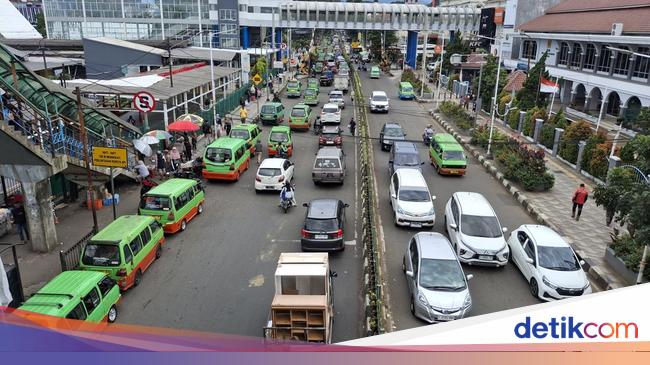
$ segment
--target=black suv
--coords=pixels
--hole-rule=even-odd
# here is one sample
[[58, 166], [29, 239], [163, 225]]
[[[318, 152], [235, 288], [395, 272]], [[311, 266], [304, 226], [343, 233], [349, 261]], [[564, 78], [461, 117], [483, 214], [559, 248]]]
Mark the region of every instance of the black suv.
[[333, 82], [333, 75], [332, 71], [326, 70], [324, 71], [323, 71], [319, 79], [320, 86], [332, 86]]
[[322, 127], [319, 138], [319, 146], [335, 146], [339, 147], [342, 146], [342, 134], [341, 129], [337, 126], [326, 125]]
[[379, 139], [380, 145], [382, 150], [390, 150], [392, 146], [395, 141], [405, 140], [406, 134], [398, 123], [389, 122], [384, 124], [380, 132]]
[[344, 238], [345, 208], [350, 206], [337, 199], [314, 199], [308, 203], [304, 203], [303, 206], [308, 207], [307, 212], [303, 226], [301, 230], [301, 247], [303, 251], [325, 251], [344, 250]]

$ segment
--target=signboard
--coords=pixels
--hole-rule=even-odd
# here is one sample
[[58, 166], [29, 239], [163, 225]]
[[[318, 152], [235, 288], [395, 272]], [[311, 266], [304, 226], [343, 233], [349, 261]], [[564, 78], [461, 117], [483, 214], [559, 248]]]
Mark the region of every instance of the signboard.
[[273, 64], [273, 68], [278, 69], [283, 69], [284, 67], [284, 65], [282, 61], [274, 61]]
[[504, 13], [505, 11], [503, 7], [498, 7], [496, 8], [495, 9], [494, 22], [496, 25], [500, 25], [504, 23]]
[[252, 81], [257, 85], [261, 83], [263, 79], [262, 78], [259, 74], [257, 74], [252, 77]]
[[100, 147], [92, 147], [92, 162], [94, 166], [123, 168], [127, 167], [127, 153], [126, 149], [122, 148]]
[[243, 51], [241, 54], [241, 68], [243, 72], [248, 73], [250, 72], [250, 66], [251, 68], [250, 61], [250, 54], [247, 53], [247, 51]]
[[450, 63], [456, 66], [460, 65], [462, 61], [462, 56], [459, 54], [452, 54], [450, 58]]
[[140, 91], [133, 96], [133, 103], [135, 108], [142, 112], [147, 113], [153, 111], [155, 108], [155, 100], [152, 94], [148, 92], [144, 91]]

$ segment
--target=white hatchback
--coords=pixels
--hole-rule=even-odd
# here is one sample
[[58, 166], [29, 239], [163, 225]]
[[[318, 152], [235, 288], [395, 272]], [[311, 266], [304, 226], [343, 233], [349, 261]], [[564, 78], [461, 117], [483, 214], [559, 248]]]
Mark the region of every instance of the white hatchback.
[[540, 225], [523, 225], [512, 232], [508, 241], [512, 260], [524, 276], [529, 284], [532, 295], [542, 300], [549, 301], [573, 297], [591, 293], [592, 289], [589, 281], [582, 267], [584, 262], [580, 260], [566, 241], [557, 233], [548, 227]]
[[467, 192], [455, 192], [447, 203], [445, 209], [445, 228], [461, 262], [469, 264], [483, 265], [500, 267], [507, 264], [509, 256], [509, 250], [504, 235], [507, 229], [501, 226], [495, 212], [485, 197], [479, 193]]
[[334, 124], [339, 125], [341, 122], [341, 111], [339, 105], [332, 103], [328, 103], [323, 106], [321, 111], [320, 118], [322, 124]]
[[255, 180], [255, 192], [266, 191], [279, 191], [287, 181], [291, 181], [294, 174], [294, 165], [290, 160], [279, 158], [268, 158], [263, 160], [258, 169]]

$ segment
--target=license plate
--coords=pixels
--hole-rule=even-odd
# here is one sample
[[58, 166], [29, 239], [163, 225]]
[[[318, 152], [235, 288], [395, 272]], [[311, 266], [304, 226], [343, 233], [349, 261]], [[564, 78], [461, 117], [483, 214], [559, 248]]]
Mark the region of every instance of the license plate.
[[267, 186], [264, 188], [269, 189], [274, 189], [274, 187], [272, 186]]
[[317, 239], [326, 239], [329, 237], [326, 235], [315, 235], [314, 238]]
[[422, 224], [420, 223], [411, 223], [411, 227], [418, 228], [422, 227]]
[[161, 217], [162, 216], [154, 216], [155, 220], [160, 221]]
[[326, 144], [334, 144], [334, 142], [332, 141], [326, 141]]
[[450, 321], [454, 319], [454, 317], [450, 316], [437, 316], [437, 319], [441, 321]]
[[487, 255], [479, 255], [479, 259], [482, 260], [492, 260], [493, 258], [493, 256]]
[[448, 173], [453, 174], [458, 174], [459, 172], [458, 170], [452, 169], [448, 171], [450, 172]]

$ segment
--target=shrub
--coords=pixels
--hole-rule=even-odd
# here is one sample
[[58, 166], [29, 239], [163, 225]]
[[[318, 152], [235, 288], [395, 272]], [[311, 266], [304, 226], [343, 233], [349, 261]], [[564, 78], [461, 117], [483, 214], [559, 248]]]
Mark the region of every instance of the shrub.
[[464, 130], [470, 129], [474, 125], [474, 120], [472, 116], [463, 108], [459, 105], [454, 102], [450, 101], [443, 101], [439, 106], [438, 111], [446, 117], [453, 121], [457, 126]]
[[554, 184], [554, 176], [547, 172], [544, 160], [545, 153], [541, 150], [537, 151], [530, 149], [525, 144], [519, 144], [515, 139], [510, 139], [500, 147], [496, 153], [496, 158], [504, 167], [503, 172], [505, 177], [521, 184], [524, 189], [530, 191], [545, 191], [551, 189]]
[[518, 110], [516, 110], [510, 112], [507, 117], [507, 122], [511, 129], [517, 130], [519, 122], [519, 116], [520, 114]]
[[590, 123], [582, 119], [571, 124], [566, 128], [561, 140], [559, 153], [561, 157], [570, 162], [575, 164], [577, 162], [578, 148], [579, 141], [586, 140], [593, 134]]
[[505, 113], [506, 105], [512, 101], [512, 95], [510, 94], [504, 94], [506, 95], [501, 95], [499, 99], [499, 103], [498, 110], [499, 114], [503, 115]]
[[[410, 82], [413, 87], [415, 91], [419, 91], [421, 88], [423, 84], [416, 73], [411, 69], [405, 69], [402, 74], [400, 82]], [[425, 90], [423, 91], [427, 92], [431, 92], [430, 88], [425, 84], [424, 83]]]
[[453, 82], [456, 81], [460, 81], [460, 75], [456, 73], [453, 73], [449, 78], [449, 80], [447, 86], [448, 90], [453, 91]]
[[564, 111], [563, 109], [560, 109], [560, 111], [552, 116], [549, 120], [549, 122], [550, 122], [556, 126], [556, 128], [560, 128], [564, 129], [567, 128], [568, 124], [567, 120], [565, 116]]
[[[479, 146], [485, 149], [487, 147], [489, 139], [489, 127], [485, 125], [482, 125], [478, 127], [473, 129], [471, 133], [471, 137], [470, 144]], [[505, 135], [499, 132], [497, 128], [493, 128], [493, 134], [492, 136], [493, 146], [496, 149], [500, 148], [503, 144], [507, 143], [507, 139]]]
[[597, 146], [603, 143], [607, 140], [607, 135], [603, 132], [599, 132], [601, 133], [591, 135], [587, 140], [583, 154], [582, 162], [581, 167], [587, 172], [594, 175], [590, 167], [592, 160], [594, 157], [594, 152]]
[[[642, 244], [638, 244], [629, 234], [622, 234], [624, 235], [612, 236], [612, 242], [609, 247], [613, 250], [616, 256], [622, 259], [628, 269], [634, 272], [638, 272], [643, 250], [644, 248]], [[644, 272], [645, 279], [650, 280], [650, 265], [646, 265]]]
[[540, 143], [546, 147], [550, 149], [553, 147], [554, 138], [555, 134], [555, 125], [549, 122], [543, 124], [540, 135]]
[[601, 143], [596, 146], [592, 153], [592, 159], [587, 163], [587, 167], [590, 174], [602, 180], [606, 180], [609, 164], [608, 157], [611, 150], [611, 144], [607, 143]]

